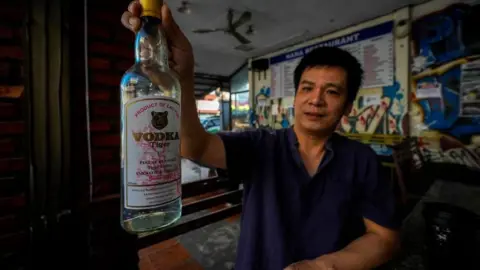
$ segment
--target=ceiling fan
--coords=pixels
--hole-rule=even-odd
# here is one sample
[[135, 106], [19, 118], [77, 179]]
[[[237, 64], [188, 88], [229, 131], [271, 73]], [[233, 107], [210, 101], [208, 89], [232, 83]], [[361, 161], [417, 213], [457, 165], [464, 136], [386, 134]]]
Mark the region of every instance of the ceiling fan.
[[191, 13], [190, 4], [188, 1], [182, 1], [180, 7], [177, 8], [177, 11], [180, 13], [186, 14], [190, 14]]
[[232, 36], [236, 38], [240, 43], [245, 44], [249, 44], [252, 42], [238, 32], [237, 29], [251, 20], [252, 16], [251, 12], [247, 11], [243, 12], [239, 18], [234, 22], [233, 21], [234, 9], [228, 9], [227, 14], [227, 27], [223, 28], [205, 29], [196, 29], [192, 31], [195, 33], [202, 34], [206, 33], [219, 32], [223, 32]]

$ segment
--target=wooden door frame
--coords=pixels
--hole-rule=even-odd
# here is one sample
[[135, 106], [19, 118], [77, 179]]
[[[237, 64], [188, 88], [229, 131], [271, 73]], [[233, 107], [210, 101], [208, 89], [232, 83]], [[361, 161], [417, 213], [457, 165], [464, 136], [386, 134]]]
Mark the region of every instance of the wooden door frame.
[[[32, 267], [37, 268], [41, 265], [52, 267], [52, 263], [61, 257], [81, 268], [82, 262], [87, 262], [88, 250], [88, 224], [79, 213], [82, 203], [80, 199], [89, 196], [80, 193], [85, 190], [78, 187], [89, 183], [88, 167], [83, 166], [88, 159], [85, 150], [87, 146], [85, 113], [85, 76], [81, 76], [82, 66], [79, 70], [71, 68], [77, 66], [80, 57], [80, 64], [85, 62], [84, 54], [76, 57], [78, 50], [83, 52], [83, 34], [80, 27], [84, 22], [83, 1], [41, 0], [29, 0], [25, 46], [28, 53], [26, 64], [27, 75], [26, 86], [26, 98], [28, 102], [30, 165], [31, 170], [29, 200], [31, 208], [31, 236], [30, 263]], [[76, 81], [71, 81], [71, 72], [77, 72]], [[73, 252], [71, 247], [77, 247], [83, 252]]]

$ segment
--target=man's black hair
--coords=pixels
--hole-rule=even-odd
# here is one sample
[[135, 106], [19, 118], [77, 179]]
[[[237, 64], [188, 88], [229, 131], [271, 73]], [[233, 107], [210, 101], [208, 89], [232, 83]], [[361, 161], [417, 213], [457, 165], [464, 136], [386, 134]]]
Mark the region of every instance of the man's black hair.
[[313, 67], [339, 67], [344, 69], [347, 75], [347, 88], [348, 92], [347, 101], [350, 103], [354, 101], [357, 94], [362, 83], [363, 75], [363, 70], [361, 65], [357, 59], [348, 52], [337, 47], [320, 47], [313, 50], [305, 56], [303, 58], [295, 69], [294, 75], [295, 91], [297, 91], [300, 81], [301, 76], [306, 69]]

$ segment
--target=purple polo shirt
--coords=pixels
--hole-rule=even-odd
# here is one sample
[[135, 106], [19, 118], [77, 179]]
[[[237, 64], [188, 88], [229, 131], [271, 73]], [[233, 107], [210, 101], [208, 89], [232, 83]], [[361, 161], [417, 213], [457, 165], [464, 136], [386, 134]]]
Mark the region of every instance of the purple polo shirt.
[[322, 255], [340, 250], [364, 233], [363, 216], [380, 225], [391, 228], [397, 228], [398, 224], [394, 217], [394, 204], [393, 186], [387, 178], [380, 175], [381, 168], [376, 155], [370, 147], [337, 134], [332, 135], [326, 146], [326, 152], [316, 175], [310, 177], [304, 166], [298, 150], [298, 141], [292, 128], [272, 131], [259, 130], [235, 133], [219, 133], [225, 146], [229, 177], [243, 182], [244, 186], [243, 209], [235, 270], [282, 270], [291, 263], [307, 259], [312, 259]]

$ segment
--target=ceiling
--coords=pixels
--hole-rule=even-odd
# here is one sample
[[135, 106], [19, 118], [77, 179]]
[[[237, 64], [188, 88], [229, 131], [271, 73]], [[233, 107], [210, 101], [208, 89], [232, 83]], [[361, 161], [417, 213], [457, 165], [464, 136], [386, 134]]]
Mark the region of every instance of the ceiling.
[[[196, 72], [226, 76], [230, 76], [251, 57], [258, 56], [316, 37], [377, 17], [384, 15], [404, 6], [426, 2], [425, 0], [337, 0], [333, 1], [321, 0], [302, 0], [294, 2], [290, 0], [189, 0], [190, 14], [181, 13], [176, 10], [181, 6], [182, 0], [165, 0], [172, 10], [174, 17], [191, 42], [194, 49], [196, 64]], [[233, 49], [240, 44], [235, 38], [222, 32], [203, 34], [196, 34], [191, 31], [197, 28], [218, 28], [225, 27], [227, 23], [226, 15], [229, 8], [235, 9], [234, 22], [242, 12], [247, 10], [252, 13], [251, 22], [239, 27], [238, 32], [244, 34], [249, 24], [254, 24], [255, 34], [247, 37], [252, 41], [253, 50], [248, 52]]]

